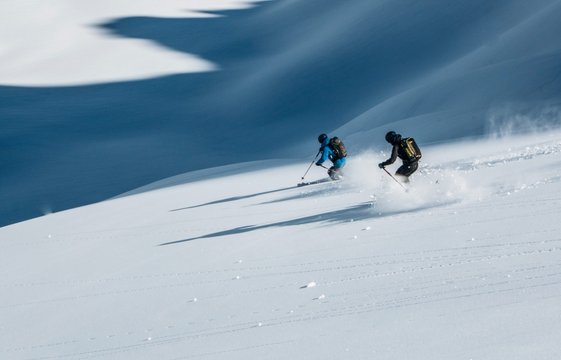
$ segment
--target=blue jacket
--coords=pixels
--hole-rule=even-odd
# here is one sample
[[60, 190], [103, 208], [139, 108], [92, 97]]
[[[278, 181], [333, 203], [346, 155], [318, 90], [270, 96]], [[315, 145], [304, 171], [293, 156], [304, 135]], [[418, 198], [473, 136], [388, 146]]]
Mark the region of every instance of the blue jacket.
[[328, 159], [333, 162], [333, 166], [336, 168], [339, 168], [344, 166], [346, 162], [346, 158], [337, 158], [336, 156], [329, 146], [330, 139], [328, 136], [321, 145], [319, 150], [322, 154], [321, 157], [316, 163], [318, 166], [322, 164]]

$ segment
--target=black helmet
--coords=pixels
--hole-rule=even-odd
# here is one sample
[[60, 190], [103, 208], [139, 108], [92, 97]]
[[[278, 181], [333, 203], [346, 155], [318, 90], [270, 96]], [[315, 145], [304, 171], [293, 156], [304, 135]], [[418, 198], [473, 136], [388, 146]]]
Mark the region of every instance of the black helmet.
[[397, 139], [400, 135], [393, 131], [389, 131], [385, 136], [385, 139], [388, 143], [393, 144]]
[[325, 134], [320, 134], [318, 137], [318, 142], [321, 143], [322, 143], [329, 137]]

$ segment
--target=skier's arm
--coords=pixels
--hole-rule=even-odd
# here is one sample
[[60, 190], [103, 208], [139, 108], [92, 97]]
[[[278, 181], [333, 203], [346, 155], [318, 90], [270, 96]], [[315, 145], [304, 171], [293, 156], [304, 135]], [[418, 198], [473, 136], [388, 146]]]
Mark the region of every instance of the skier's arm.
[[329, 148], [326, 146], [320, 149], [322, 151], [322, 155], [320, 159], [316, 162], [316, 165], [319, 166], [323, 164], [329, 157]]
[[387, 160], [379, 165], [383, 166], [386, 166], [392, 164], [396, 161], [398, 153], [398, 145], [394, 145], [392, 149], [391, 157]]

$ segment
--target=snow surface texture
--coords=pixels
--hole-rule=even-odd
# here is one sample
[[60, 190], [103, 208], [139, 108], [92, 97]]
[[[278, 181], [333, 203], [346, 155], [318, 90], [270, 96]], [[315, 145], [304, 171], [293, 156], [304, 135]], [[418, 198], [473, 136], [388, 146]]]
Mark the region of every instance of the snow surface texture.
[[206, 11], [231, 9], [247, 7], [251, 1], [229, 0], [202, 1], [198, 0], [164, 0], [156, 2], [144, 0], [131, 1], [123, 0], [98, 0], [94, 2], [80, 2], [64, 0], [39, 1], [35, 0], [6, 0], [0, 6], [0, 21], [3, 25], [0, 32], [1, 53], [0, 83], [8, 85], [29, 86], [77, 85], [137, 79], [179, 73], [216, 70], [214, 65], [195, 56], [179, 52], [174, 52], [145, 40], [133, 40], [107, 36], [101, 25], [106, 22], [124, 17], [138, 16], [194, 18], [215, 16]]
[[[561, 355], [561, 223], [561, 133], [451, 144], [424, 148], [424, 160], [406, 192], [375, 166], [389, 154], [366, 152], [352, 157], [342, 182], [295, 187], [308, 163], [288, 165], [278, 160], [250, 163], [190, 173], [154, 183], [116, 199], [50, 215], [0, 229], [0, 359], [164, 359], [425, 359], [429, 360], [470, 359], [559, 359]], [[324, 178], [325, 170], [314, 166], [307, 179]]]
[[[83, 12], [71, 1], [52, 1], [52, 13], [39, 1], [0, 2], [2, 47], [0, 73], [0, 225], [54, 210], [41, 218], [0, 227], [0, 359], [21, 360], [57, 359], [162, 360], [197, 359], [525, 359], [559, 359], [561, 355], [561, 231], [560, 52], [561, 1], [552, 0], [374, 1], [275, 0], [250, 7], [254, 2], [216, 1], [216, 8], [240, 9], [210, 16], [208, 1], [98, 2]], [[343, 182], [296, 187], [317, 148], [315, 139], [320, 131], [342, 136], [351, 153]], [[389, 156], [383, 135], [389, 128], [418, 139], [424, 156], [407, 192], [375, 165]], [[306, 180], [325, 178], [324, 168], [312, 167]], [[65, 211], [58, 210], [120, 194], [117, 198]], [[105, 69], [94, 72], [87, 64]]]
[[[352, 153], [384, 148], [383, 135], [389, 128], [414, 136], [423, 145], [460, 138], [483, 136], [498, 128], [519, 132], [534, 127], [559, 125], [561, 82], [561, 0], [384, 1], [354, 0], [352, 6], [343, 0], [203, 1], [99, 1], [87, 5], [70, 0], [45, 1], [9, 0], [0, 2], [0, 147], [0, 225], [71, 207], [102, 200], [159, 179], [197, 169], [271, 158], [304, 159], [315, 152], [313, 141], [321, 131], [343, 136]], [[230, 8], [211, 17], [208, 10]], [[510, 122], [515, 118], [531, 121]]]

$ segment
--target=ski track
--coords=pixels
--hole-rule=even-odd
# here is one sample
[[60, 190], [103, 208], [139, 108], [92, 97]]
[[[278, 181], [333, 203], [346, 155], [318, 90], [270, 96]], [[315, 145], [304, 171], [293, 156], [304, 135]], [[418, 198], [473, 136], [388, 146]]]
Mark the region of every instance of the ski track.
[[[54, 336], [52, 342], [37, 343], [31, 339], [24, 344], [0, 349], [0, 357], [33, 360], [111, 358], [132, 358], [148, 349], [199, 342], [209, 339], [218, 344], [222, 337], [235, 335], [252, 336], [253, 332], [278, 328], [295, 327], [341, 317], [352, 317], [455, 301], [461, 314], [481, 310], [480, 298], [492, 299], [485, 308], [503, 308], [538, 299], [559, 299], [561, 295], [561, 240], [557, 223], [542, 228], [530, 227], [526, 230], [502, 228], [492, 234], [480, 234], [470, 240], [468, 230], [484, 224], [501, 224], [514, 223], [535, 224], [554, 207], [560, 209], [561, 197], [539, 198], [509, 196], [514, 193], [528, 193], [542, 186], [555, 185], [561, 181], [561, 176], [553, 175], [541, 180], [519, 186], [510, 184], [492, 185], [490, 197], [483, 201], [463, 200], [459, 193], [460, 202], [438, 203], [447, 199], [429, 199], [421, 211], [390, 214], [393, 223], [412, 221], [418, 224], [412, 230], [398, 229], [389, 234], [366, 232], [374, 242], [351, 241], [348, 245], [363, 250], [359, 257], [343, 251], [338, 258], [323, 258], [304, 251], [297, 257], [289, 255], [250, 260], [248, 265], [234, 262], [219, 264], [198, 271], [139, 273], [123, 276], [47, 281], [1, 281], [0, 288], [10, 293], [0, 302], [0, 311], [5, 312], [52, 306], [59, 303], [79, 305], [96, 298], [110, 298], [118, 302], [152, 293], [178, 298], [177, 310], [190, 314], [199, 303], [207, 304], [227, 302], [233, 304], [259, 303], [258, 298], [292, 297], [289, 303], [282, 301], [252, 308], [236, 307], [217, 315], [205, 314], [201, 318], [185, 322], [184, 318], [162, 322], [156, 327], [120, 329], [91, 335], [61, 338]], [[351, 195], [354, 200], [371, 192], [357, 184], [344, 185], [318, 184], [307, 188], [288, 189], [281, 194], [243, 198], [199, 205], [206, 207], [222, 207], [222, 213], [231, 221], [244, 223], [247, 218], [264, 214], [281, 221], [291, 220], [289, 211], [277, 211], [276, 204], [288, 201], [312, 201]], [[219, 231], [198, 226], [184, 227], [184, 219], [139, 226], [114, 228], [96, 231], [59, 233], [43, 238], [7, 243], [6, 248], [43, 247], [47, 249], [87, 242], [133, 241], [138, 230], [142, 230], [145, 238], [166, 240]], [[561, 151], [561, 143], [529, 146], [502, 155], [463, 160], [436, 166], [426, 166], [420, 170], [443, 181], [451, 174], [472, 174], [487, 168], [508, 167], [517, 162], [558, 155]], [[427, 249], [378, 252], [370, 246], [394, 239], [407, 239], [419, 232], [436, 232], [422, 221], [428, 217], [446, 217], [450, 220], [438, 224], [438, 233], [454, 235], [453, 245]], [[304, 340], [283, 334], [277, 341], [254, 340], [252, 345], [240, 347], [226, 346], [165, 359], [170, 360], [228, 356], [238, 352], [271, 351], [276, 347], [302, 347]], [[339, 226], [346, 226], [350, 233], [359, 233], [377, 225], [378, 217], [374, 210], [372, 216], [360, 220], [339, 222]], [[62, 290], [69, 296], [22, 299], [29, 291], [39, 294], [56, 294]], [[310, 216], [329, 210], [313, 204], [307, 210]], [[173, 212], [189, 216], [197, 213], [197, 206]], [[532, 291], [540, 288], [548, 288], [548, 296]], [[524, 207], [514, 218], [508, 210]], [[311, 289], [305, 285], [313, 279], [316, 285]], [[236, 214], [239, 207], [247, 208], [242, 214]], [[485, 213], [500, 214], [487, 218]]]
[[[262, 318], [253, 322], [237, 323], [233, 325], [213, 327], [195, 334], [179, 333], [163, 337], [154, 337], [150, 342], [123, 347], [99, 349], [91, 352], [50, 357], [38, 357], [34, 359], [69, 358], [78, 359], [89, 357], [103, 356], [137, 350], [140, 348], [166, 345], [171, 342], [185, 341], [203, 337], [223, 335], [230, 332], [237, 332], [255, 328], [260, 322], [266, 326], [277, 326], [334, 317], [347, 316], [436, 302], [490, 295], [507, 292], [518, 292], [541, 286], [555, 286], [561, 291], [561, 263], [549, 266], [537, 266], [516, 268], [506, 271], [480, 273], [459, 278], [439, 277], [435, 279], [433, 275], [426, 278], [417, 278], [413, 287], [406, 288], [409, 281], [400, 282], [390, 287], [371, 286], [370, 290], [337, 293], [329, 294], [329, 310], [310, 311], [287, 316]], [[419, 273], [480, 262], [487, 263], [510, 257], [537, 255], [561, 250], [561, 247], [547, 247], [539, 249], [506, 252], [498, 254], [496, 250], [526, 247], [538, 244], [560, 243], [561, 239], [552, 240], [490, 246], [482, 246], [480, 250], [493, 250], [490, 254], [479, 254], [475, 257], [473, 252], [457, 254], [457, 249], [439, 249], [438, 252], [449, 251], [449, 255], [432, 256], [373, 263], [356, 264], [326, 268], [318, 268], [301, 271], [259, 275], [262, 276], [281, 276], [318, 272], [326, 276], [330, 273], [338, 274], [343, 270], [353, 269], [363, 271], [336, 281], [318, 281], [318, 287], [333, 287], [353, 281], [366, 281], [384, 277], [411, 274], [419, 276]], [[277, 286], [217, 295], [220, 299], [226, 296], [254, 296], [259, 293], [282, 289], [296, 289], [299, 283], [293, 282]], [[38, 350], [50, 347], [58, 347], [77, 343], [85, 340], [66, 340], [57, 343], [38, 345], [27, 348], [4, 349], [6, 354], [28, 350]], [[383, 268], [388, 265], [399, 265], [432, 262], [429, 266], [404, 267], [398, 271], [374, 273], [363, 268], [374, 266]], [[245, 271], [261, 272], [272, 267], [244, 268]], [[366, 295], [370, 301], [353, 305], [349, 304]], [[93, 295], [95, 296], [125, 294], [125, 291]], [[297, 268], [311, 264], [296, 264], [284, 267]], [[290, 310], [276, 308], [275, 312], [286, 313]], [[341, 259], [333, 262], [356, 261], [356, 259]], [[484, 280], [482, 284], [470, 284], [475, 280]], [[133, 291], [148, 291], [156, 289], [142, 288]], [[128, 338], [138, 334], [134, 331], [129, 331]], [[176, 324], [167, 326], [168, 329], [177, 328]], [[117, 336], [106, 335], [99, 338], [108, 338]], [[338, 302], [333, 305], [333, 300], [340, 298]], [[208, 301], [212, 298], [205, 298], [200, 301]], [[443, 275], [450, 273], [444, 269]], [[176, 284], [175, 286], [184, 286], [187, 284]], [[458, 258], [458, 262], [449, 260]], [[206, 274], [218, 273], [214, 271]]]

